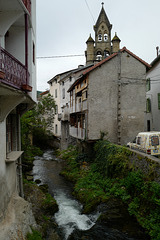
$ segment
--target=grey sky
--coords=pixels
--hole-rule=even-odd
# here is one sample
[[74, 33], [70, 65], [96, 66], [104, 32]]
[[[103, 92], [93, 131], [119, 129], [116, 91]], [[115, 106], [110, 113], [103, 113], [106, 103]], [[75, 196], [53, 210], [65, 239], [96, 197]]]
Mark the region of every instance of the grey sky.
[[[94, 39], [94, 34], [93, 27], [100, 13], [102, 0], [63, 0], [59, 1], [53, 0], [37, 0], [37, 57], [71, 55], [83, 54], [86, 49], [86, 41], [91, 33]], [[111, 0], [103, 0], [104, 4], [104, 8], [111, 24], [113, 25], [112, 30], [112, 38], [116, 31], [118, 36], [121, 40], [121, 48], [125, 46], [131, 51], [138, 56], [149, 63], [156, 57], [156, 46], [160, 46], [160, 29], [159, 25], [160, 21], [160, 0]], [[80, 64], [85, 64], [85, 57], [73, 57], [71, 58], [37, 59], [37, 89], [43, 91], [49, 88], [47, 81], [57, 74], [76, 67]], [[87, 2], [93, 17], [91, 15], [86, 3]], [[94, 17], [95, 22], [93, 20]]]

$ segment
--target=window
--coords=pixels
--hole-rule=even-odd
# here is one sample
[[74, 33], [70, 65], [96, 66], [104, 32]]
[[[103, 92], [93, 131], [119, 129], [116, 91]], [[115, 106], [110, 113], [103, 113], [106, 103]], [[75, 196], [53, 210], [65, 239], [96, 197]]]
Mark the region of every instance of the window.
[[108, 40], [108, 36], [106, 32], [104, 35], [104, 41], [106, 42]]
[[146, 91], [149, 91], [151, 88], [150, 83], [150, 79], [149, 77], [146, 81]]
[[33, 41], [33, 62], [35, 65], [35, 45]]
[[147, 120], [147, 131], [150, 131], [151, 127], [150, 126], [150, 120]]
[[105, 58], [109, 56], [110, 55], [109, 52], [110, 51], [104, 50], [104, 56]]
[[158, 109], [160, 109], [160, 93], [158, 93]]
[[57, 89], [55, 89], [55, 98], [57, 98]]
[[157, 136], [152, 136], [151, 138], [151, 142], [152, 146], [156, 146], [159, 145], [159, 137]]
[[58, 105], [56, 105], [55, 110], [55, 114], [58, 114]]
[[71, 83], [72, 80], [72, 76], [71, 75], [69, 79]]
[[58, 125], [56, 123], [55, 128], [55, 132], [57, 135], [58, 131]]
[[102, 34], [99, 34], [98, 37], [98, 41], [102, 41]]
[[9, 115], [6, 120], [6, 149], [7, 153], [8, 153], [12, 151], [12, 115]]
[[62, 96], [64, 100], [65, 98], [65, 88], [63, 88], [62, 92]]
[[97, 53], [96, 60], [101, 61], [102, 59], [102, 55], [101, 51], [98, 51]]
[[146, 112], [149, 113], [151, 112], [151, 102], [150, 98], [148, 98], [146, 104]]
[[64, 81], [62, 81], [62, 86], [64, 86]]
[[141, 143], [141, 137], [138, 137], [137, 140], [137, 144], [140, 145]]

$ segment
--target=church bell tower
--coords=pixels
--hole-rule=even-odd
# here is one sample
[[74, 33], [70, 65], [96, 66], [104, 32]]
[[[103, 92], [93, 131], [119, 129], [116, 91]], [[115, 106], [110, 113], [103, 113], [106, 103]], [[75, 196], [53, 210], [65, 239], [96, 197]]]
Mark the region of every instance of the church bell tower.
[[86, 63], [87, 65], [96, 61], [100, 61], [107, 57], [112, 53], [111, 38], [111, 33], [112, 25], [111, 25], [104, 9], [104, 3], [102, 3], [102, 8], [96, 23], [94, 26], [95, 35], [95, 39], [94, 41], [90, 34], [90, 36], [86, 43], [87, 44], [86, 57]]

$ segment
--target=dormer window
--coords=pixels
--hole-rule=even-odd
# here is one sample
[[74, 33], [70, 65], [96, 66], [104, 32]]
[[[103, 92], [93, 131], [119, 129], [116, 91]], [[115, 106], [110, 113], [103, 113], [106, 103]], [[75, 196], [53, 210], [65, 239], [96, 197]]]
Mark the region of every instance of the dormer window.
[[99, 34], [98, 37], [98, 41], [102, 41], [102, 34]]
[[104, 41], [106, 42], [108, 40], [108, 36], [106, 32], [104, 35]]

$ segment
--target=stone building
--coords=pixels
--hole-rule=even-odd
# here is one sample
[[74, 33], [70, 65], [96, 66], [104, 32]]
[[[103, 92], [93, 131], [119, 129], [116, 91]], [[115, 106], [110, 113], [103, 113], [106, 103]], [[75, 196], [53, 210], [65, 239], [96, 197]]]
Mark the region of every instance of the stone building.
[[107, 137], [111, 142], [119, 144], [125, 144], [133, 139], [137, 134], [139, 132], [144, 130], [144, 120], [146, 105], [145, 99], [146, 87], [146, 72], [151, 66], [130, 51], [124, 47], [117, 52], [112, 54], [92, 67], [82, 73], [81, 75], [69, 89], [71, 99], [70, 106], [70, 135], [75, 138], [81, 140], [85, 140], [89, 142], [99, 140], [103, 135], [107, 134]]
[[21, 145], [20, 116], [28, 109], [35, 104], [36, 98], [36, 72], [35, 49], [36, 19], [36, 0], [6, 0], [4, 1], [0, 1], [0, 73], [0, 134], [1, 138], [0, 143], [0, 215], [0, 223], [5, 217], [7, 209], [13, 195], [17, 195], [23, 196], [21, 154], [22, 156]]

